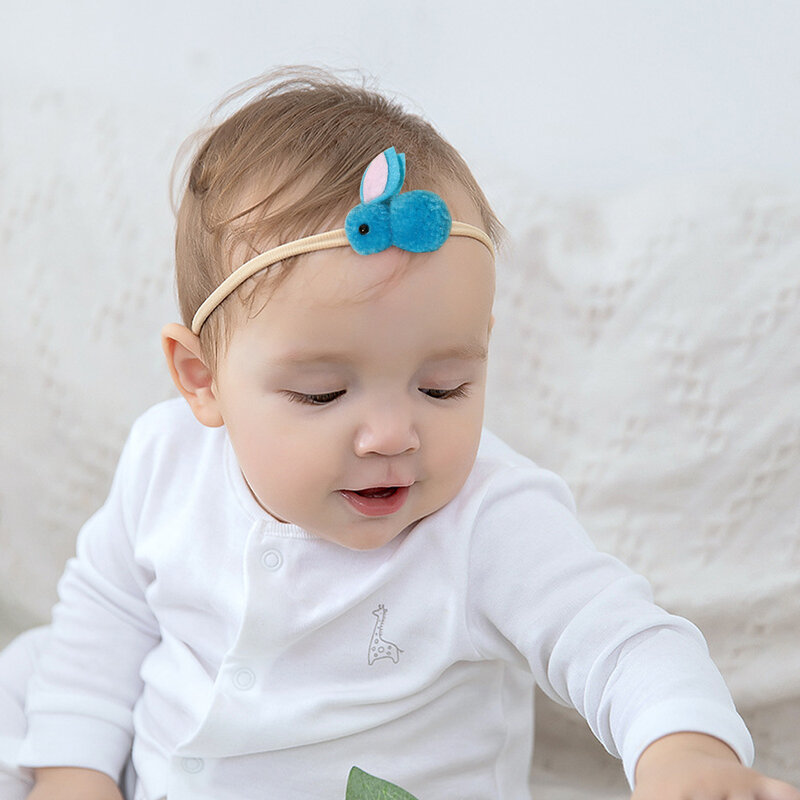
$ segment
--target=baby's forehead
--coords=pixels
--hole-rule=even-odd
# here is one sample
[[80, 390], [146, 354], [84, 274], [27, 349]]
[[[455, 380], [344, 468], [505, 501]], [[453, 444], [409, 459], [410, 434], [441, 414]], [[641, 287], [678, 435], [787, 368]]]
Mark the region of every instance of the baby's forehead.
[[[335, 250], [314, 253], [303, 259], [246, 326], [243, 340], [251, 343], [259, 363], [306, 372], [358, 365], [380, 374], [404, 373], [423, 364], [485, 360], [491, 319], [493, 274], [478, 242], [450, 241], [434, 254], [412, 254], [393, 249], [365, 257], [352, 253], [337, 260]], [[472, 256], [465, 252], [473, 245]]]
[[[274, 298], [277, 302], [289, 300], [308, 306], [330, 307], [351, 306], [355, 309], [362, 305], [378, 302], [391, 295], [430, 312], [443, 305], [449, 305], [455, 296], [469, 292], [473, 294], [486, 293], [490, 305], [494, 295], [494, 263], [488, 252], [478, 242], [450, 237], [439, 250], [432, 253], [411, 253], [393, 246], [384, 251], [366, 256], [359, 256], [348, 248], [333, 249], [300, 256], [287, 266]], [[480, 269], [459, 268], [466, 261], [475, 261], [483, 265]], [[447, 271], [448, 278], [443, 280], [442, 271]]]

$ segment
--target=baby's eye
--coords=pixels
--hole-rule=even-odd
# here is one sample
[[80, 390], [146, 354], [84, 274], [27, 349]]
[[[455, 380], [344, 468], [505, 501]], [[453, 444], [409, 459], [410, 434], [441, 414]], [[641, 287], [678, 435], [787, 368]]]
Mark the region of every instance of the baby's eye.
[[344, 395], [346, 390], [341, 390], [332, 392], [319, 394], [308, 394], [290, 391], [286, 392], [288, 399], [292, 402], [318, 406], [332, 403], [340, 397]]
[[429, 397], [436, 399], [455, 399], [462, 398], [468, 395], [469, 384], [465, 383], [451, 389], [441, 389], [419, 388], [419, 391]]

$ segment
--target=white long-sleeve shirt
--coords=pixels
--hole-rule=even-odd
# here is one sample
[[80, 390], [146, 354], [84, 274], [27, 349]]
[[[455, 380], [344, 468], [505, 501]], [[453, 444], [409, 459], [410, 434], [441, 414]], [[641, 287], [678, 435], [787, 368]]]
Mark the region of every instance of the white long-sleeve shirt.
[[29, 730], [20, 759], [26, 766], [71, 765], [95, 768], [117, 777], [131, 749], [138, 780], [137, 800], [261, 800], [266, 797], [330, 800], [343, 797], [348, 771], [354, 765], [400, 785], [424, 800], [528, 800], [534, 681], [551, 697], [578, 709], [609, 752], [621, 756], [629, 781], [643, 748], [670, 731], [702, 731], [727, 741], [746, 763], [752, 762], [752, 742], [696, 627], [654, 606], [647, 582], [593, 547], [574, 516], [572, 499], [563, 483], [485, 432], [474, 468], [462, 490], [450, 503], [378, 550], [352, 551], [274, 519], [258, 506], [245, 484], [224, 428], [208, 429], [197, 423], [182, 399], [155, 406], [135, 424], [121, 458], [108, 500], [80, 533], [77, 552], [60, 583], [49, 648], [32, 683], [28, 703]]

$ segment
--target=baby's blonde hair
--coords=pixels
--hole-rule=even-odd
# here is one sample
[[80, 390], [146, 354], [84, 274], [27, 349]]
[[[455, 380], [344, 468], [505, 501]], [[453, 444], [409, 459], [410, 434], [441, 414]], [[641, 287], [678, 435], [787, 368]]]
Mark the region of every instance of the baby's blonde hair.
[[[201, 303], [236, 267], [266, 248], [341, 225], [347, 212], [359, 202], [359, 186], [364, 169], [375, 156], [390, 146], [406, 154], [408, 168], [404, 188], [443, 191], [455, 185], [463, 190], [479, 212], [484, 228], [498, 246], [503, 229], [474, 177], [457, 151], [426, 121], [374, 90], [348, 82], [320, 69], [292, 67], [274, 71], [227, 94], [212, 115], [212, 119], [251, 92], [255, 95], [221, 122], [199, 132], [185, 142], [172, 175], [176, 176], [184, 153], [193, 152], [180, 187], [176, 237], [176, 273], [178, 297], [183, 322], [188, 326]], [[212, 313], [200, 333], [202, 349], [213, 370], [228, 339], [238, 304], [225, 301]], [[237, 292], [242, 300], [248, 293], [244, 286]], [[270, 268], [279, 277], [286, 271]]]

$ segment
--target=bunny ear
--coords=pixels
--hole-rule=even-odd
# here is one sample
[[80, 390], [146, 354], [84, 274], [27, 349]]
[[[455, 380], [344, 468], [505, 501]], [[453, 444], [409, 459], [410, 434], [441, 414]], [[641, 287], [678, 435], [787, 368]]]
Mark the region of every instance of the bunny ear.
[[396, 153], [394, 147], [390, 147], [374, 158], [367, 167], [363, 175], [360, 190], [360, 195], [362, 203], [380, 202], [398, 193], [404, 181], [405, 173], [405, 155]]

